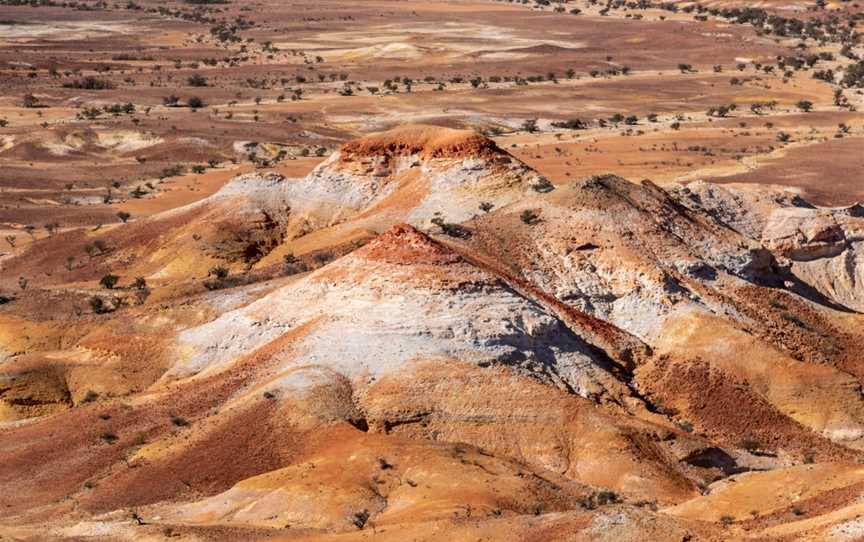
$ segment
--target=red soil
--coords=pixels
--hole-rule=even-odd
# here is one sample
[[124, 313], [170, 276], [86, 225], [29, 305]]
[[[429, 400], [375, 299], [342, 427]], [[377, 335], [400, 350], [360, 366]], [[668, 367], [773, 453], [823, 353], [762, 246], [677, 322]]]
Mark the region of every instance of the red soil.
[[407, 224], [398, 224], [388, 230], [358, 252], [367, 259], [381, 261], [393, 264], [399, 264], [414, 265], [419, 264], [442, 265], [457, 263], [462, 259], [451, 250], [411, 226]]
[[348, 142], [341, 148], [343, 162], [351, 162], [364, 157], [388, 157], [418, 155], [424, 159], [445, 158], [457, 159], [470, 158], [493, 158], [508, 155], [505, 151], [501, 150], [493, 141], [471, 130], [457, 130], [425, 125], [409, 125]]

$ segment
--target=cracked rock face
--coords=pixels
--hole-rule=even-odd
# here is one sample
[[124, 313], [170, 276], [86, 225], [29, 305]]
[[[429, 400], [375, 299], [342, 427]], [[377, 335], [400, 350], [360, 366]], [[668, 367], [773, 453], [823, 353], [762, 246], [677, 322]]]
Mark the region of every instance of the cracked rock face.
[[762, 236], [765, 245], [789, 261], [793, 274], [839, 305], [855, 311], [864, 311], [864, 219], [857, 205], [846, 209], [778, 209], [771, 214]]

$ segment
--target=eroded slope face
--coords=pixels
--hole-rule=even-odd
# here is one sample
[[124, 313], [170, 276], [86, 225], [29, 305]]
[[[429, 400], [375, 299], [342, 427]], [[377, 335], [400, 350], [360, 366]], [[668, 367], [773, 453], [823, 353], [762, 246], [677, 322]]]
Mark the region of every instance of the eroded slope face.
[[843, 209], [811, 209], [791, 208], [777, 209], [769, 217], [762, 239], [766, 245], [788, 260], [792, 273], [839, 306], [859, 312], [864, 310], [864, 232], [864, 210], [858, 205]]
[[[649, 183], [639, 186], [616, 177], [601, 177], [521, 201], [470, 223], [472, 248], [505, 265], [531, 283], [569, 305], [604, 319], [639, 337], [655, 350], [655, 358], [636, 369], [635, 386], [654, 400], [658, 408], [672, 412], [680, 423], [692, 424], [734, 445], [742, 439], [742, 432], [766, 446], [785, 448], [798, 456], [811, 445], [809, 431], [856, 448], [861, 446], [864, 410], [856, 377], [860, 370], [855, 352], [856, 340], [838, 331], [843, 320], [827, 308], [811, 304], [791, 292], [810, 293], [809, 285], [789, 273], [768, 249], [715, 220], [710, 214], [685, 207], [671, 195]], [[716, 407], [739, 400], [737, 416], [729, 409], [705, 416], [702, 397], [706, 393]], [[789, 431], [808, 441], [804, 446], [778, 436]], [[732, 399], [726, 395], [743, 383], [747, 392]], [[790, 418], [781, 424], [766, 420]]]
[[[281, 288], [240, 310], [227, 313], [209, 324], [182, 332], [177, 341], [177, 363], [167, 372], [164, 381], [210, 375], [229, 366], [247, 353], [264, 350], [285, 369], [302, 364], [323, 367], [355, 381], [372, 380], [391, 373], [417, 359], [439, 357], [460, 359], [484, 366], [503, 364], [520, 368], [539, 379], [586, 397], [609, 396], [620, 403], [625, 390], [612, 374], [616, 362], [576, 335], [548, 309], [512, 290], [502, 279], [464, 261], [459, 255], [409, 226], [396, 226], [365, 247], [287, 287]], [[278, 344], [279, 338], [303, 328], [303, 336], [287, 344]]]
[[793, 193], [775, 189], [754, 189], [750, 187], [723, 187], [702, 183], [694, 183], [681, 190], [679, 198], [688, 207], [707, 213], [749, 238], [759, 241], [780, 259], [780, 264], [788, 268], [792, 274], [839, 308], [860, 312], [864, 306], [862, 249], [861, 242], [864, 229], [864, 210], [857, 204], [842, 208], [817, 208]]
[[704, 214], [691, 213], [663, 190], [649, 183], [639, 186], [612, 175], [590, 179], [542, 197], [527, 198], [507, 208], [476, 220], [471, 245], [489, 253], [496, 260], [510, 265], [528, 280], [566, 303], [597, 316], [650, 341], [672, 314], [697, 306], [722, 314], [732, 309], [723, 306], [721, 299], [703, 298], [702, 291], [707, 285], [726, 280], [779, 282], [772, 254], [759, 244], [723, 227]]

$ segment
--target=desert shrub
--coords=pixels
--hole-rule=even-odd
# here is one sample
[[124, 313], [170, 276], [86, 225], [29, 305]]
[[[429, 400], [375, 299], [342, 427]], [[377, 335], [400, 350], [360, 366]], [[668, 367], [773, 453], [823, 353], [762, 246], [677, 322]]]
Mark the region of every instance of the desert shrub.
[[587, 125], [580, 119], [571, 119], [567, 120], [561, 121], [556, 121], [552, 122], [552, 126], [559, 129], [582, 130], [587, 128]]
[[359, 529], [363, 529], [370, 517], [369, 511], [365, 509], [358, 512], [353, 515], [352, 523]]
[[92, 76], [88, 76], [77, 80], [67, 82], [63, 84], [63, 87], [87, 90], [109, 90], [115, 88], [114, 83], [109, 80], [97, 78]]
[[760, 443], [754, 439], [750, 438], [745, 438], [738, 442], [738, 447], [743, 449], [749, 452], [753, 452], [758, 451], [761, 447]]
[[208, 273], [208, 277], [212, 277], [212, 279], [206, 280], [202, 283], [204, 287], [209, 290], [216, 290], [230, 286], [228, 279], [229, 271], [227, 267], [220, 265], [210, 269]]
[[24, 95], [22, 99], [22, 103], [23, 107], [28, 108], [35, 108], [40, 107], [40, 101], [37, 97], [30, 93]]
[[618, 496], [615, 492], [607, 490], [594, 491], [594, 492], [587, 496], [583, 497], [579, 500], [580, 504], [585, 508], [589, 510], [593, 510], [601, 506], [618, 503], [620, 500]]
[[100, 279], [99, 283], [103, 288], [108, 289], [112, 289], [116, 286], [119, 281], [120, 276], [114, 275], [109, 273], [105, 275]]
[[436, 217], [431, 220], [431, 222], [439, 227], [443, 233], [451, 237], [465, 239], [471, 238], [471, 231], [464, 227], [458, 224], [450, 223], [445, 222], [442, 218]]
[[196, 73], [192, 75], [187, 78], [187, 85], [194, 87], [208, 87], [208, 79], [201, 75]]
[[228, 268], [220, 265], [221, 266], [216, 266], [210, 269], [208, 275], [214, 277], [219, 280], [223, 280], [227, 278], [229, 274]]
[[538, 214], [534, 210], [528, 209], [520, 213], [520, 218], [522, 222], [529, 225], [533, 225], [538, 224], [540, 220]]
[[296, 257], [291, 253], [290, 253], [283, 256], [283, 270], [286, 275], [291, 275], [307, 271], [309, 269], [304, 262]]
[[184, 427], [189, 425], [189, 422], [184, 418], [179, 416], [173, 415], [170, 417], [171, 423], [175, 426], [180, 427]]
[[95, 295], [89, 298], [88, 302], [93, 313], [98, 314], [102, 314], [106, 313], [111, 312], [112, 309], [108, 306], [102, 298]]

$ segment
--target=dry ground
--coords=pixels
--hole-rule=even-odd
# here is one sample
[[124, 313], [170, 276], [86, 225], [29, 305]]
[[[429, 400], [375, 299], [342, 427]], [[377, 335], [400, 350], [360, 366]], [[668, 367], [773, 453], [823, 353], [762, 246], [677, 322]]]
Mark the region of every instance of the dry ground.
[[[548, 5], [487, 0], [228, 0], [224, 3], [143, 0], [111, 3], [0, 0], [0, 360], [1, 479], [11, 488], [0, 500], [0, 540], [43, 540], [49, 518], [56, 539], [167, 539], [394, 540], [557, 539], [741, 540], [819, 540], [828, 531], [859, 537], [862, 487], [861, 315], [841, 304], [861, 289], [854, 265], [819, 268], [844, 241], [859, 242], [835, 221], [860, 219], [858, 207], [806, 223], [803, 208], [783, 208], [798, 246], [788, 250], [819, 280], [804, 285], [783, 262], [753, 263], [767, 278], [716, 272], [767, 255], [759, 243], [714, 222], [716, 212], [745, 213], [749, 228], [765, 227], [767, 213], [795, 201], [783, 188], [824, 207], [864, 202], [864, 102], [862, 91], [812, 77], [830, 68], [840, 77], [864, 48], [772, 34], [676, 3], [644, 9], [571, 0]], [[567, 370], [605, 375], [584, 396], [536, 382], [519, 369], [462, 363], [503, 345], [531, 350], [556, 329], [576, 330], [587, 357]], [[465, 339], [478, 349], [453, 359], [418, 351], [409, 371], [364, 375], [351, 383], [339, 370], [386, 363], [424, 341]], [[767, 13], [806, 21], [836, 16], [861, 29], [859, 4], [760, 1]], [[734, 186], [748, 207], [691, 209], [680, 184], [701, 180]], [[491, 138], [417, 127], [359, 141], [303, 179], [346, 140], [409, 123], [471, 128]], [[236, 348], [225, 372], [190, 376], [198, 347], [201, 359]], [[215, 195], [233, 178], [252, 171], [284, 175], [254, 177], [241, 193]], [[614, 488], [625, 500], [592, 508], [597, 488]], [[813, 54], [814, 66], [786, 70], [777, 59]], [[413, 145], [444, 162], [414, 168]], [[435, 239], [404, 225], [370, 241], [395, 223], [413, 221], [438, 235]], [[490, 173], [468, 191], [458, 185], [485, 167]], [[737, 0], [713, 0], [705, 7], [753, 7]], [[305, 373], [320, 358], [338, 370]], [[118, 273], [117, 289], [98, 281]]]
[[[204, 4], [140, 2], [79, 7], [0, 5], [0, 117], [9, 124], [0, 130], [0, 229], [20, 246], [51, 231], [118, 222], [117, 211], [131, 212], [132, 219], [206, 195], [235, 172], [326, 153], [348, 138], [411, 121], [463, 126], [503, 135], [501, 142], [558, 183], [609, 171], [661, 182], [702, 178], [792, 185], [829, 204], [849, 203], [862, 197], [860, 153], [853, 153], [864, 130], [860, 116], [833, 105], [833, 86], [811, 78], [812, 70], [841, 65], [840, 58], [784, 78], [780, 69], [768, 74], [756, 67], [794, 53], [798, 40], [757, 34], [752, 27], [713, 17], [700, 20], [685, 12], [616, 9], [602, 17], [597, 6], [575, 1], [565, 5], [582, 9], [578, 16], [515, 4], [482, 0], [423, 2], [377, 1], [348, 6], [335, 0]], [[239, 41], [220, 41], [213, 32], [224, 22], [236, 23], [238, 16], [251, 23], [230, 34]], [[735, 103], [731, 119], [707, 122], [706, 109]], [[588, 131], [564, 131], [550, 123], [579, 118], [590, 125]], [[86, 76], [110, 82], [111, 89], [69, 88]], [[802, 4], [766, 5], [805, 18], [817, 16]], [[129, 103], [135, 108], [130, 113], [93, 112], [93, 108]], [[829, 176], [838, 180], [819, 179], [819, 158], [831, 155]], [[636, 125], [597, 122], [617, 115], [639, 117]], [[758, 116], [749, 111], [750, 104], [774, 101], [778, 105]], [[837, 43], [813, 44], [807, 51], [837, 53]], [[832, 141], [839, 121], [851, 128], [844, 141]], [[816, 113], [801, 115], [795, 104], [802, 100], [813, 102]], [[786, 145], [776, 141], [781, 129], [796, 136]], [[527, 119], [537, 119], [540, 133], [524, 131]], [[193, 96], [206, 104], [197, 110], [185, 106]], [[204, 77], [207, 86], [189, 86], [192, 75]], [[163, 99], [176, 95], [179, 107], [165, 107]], [[27, 94], [35, 96], [37, 107], [22, 107]], [[127, 201], [166, 198], [164, 203], [148, 204]], [[309, 170], [313, 159], [289, 170]], [[678, 65], [691, 65], [694, 71], [683, 74]], [[860, 93], [846, 91], [853, 105]], [[841, 15], [857, 8], [843, 5]], [[176, 197], [188, 187], [189, 197]]]

